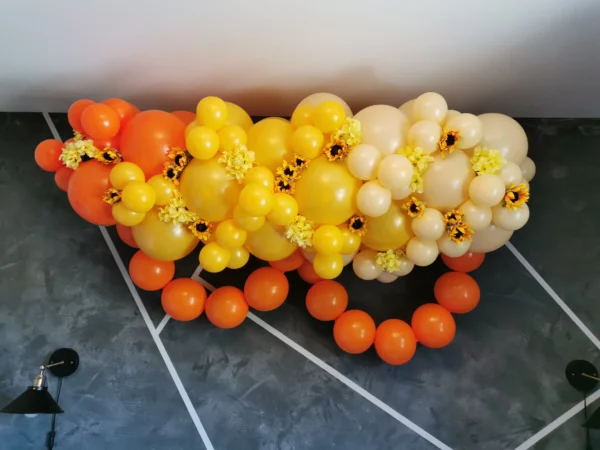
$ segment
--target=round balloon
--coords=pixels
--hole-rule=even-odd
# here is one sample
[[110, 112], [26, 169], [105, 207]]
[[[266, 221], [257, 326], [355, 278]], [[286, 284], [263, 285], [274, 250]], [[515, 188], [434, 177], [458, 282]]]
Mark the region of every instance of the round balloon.
[[331, 280], [326, 280], [315, 283], [309, 290], [306, 296], [306, 306], [310, 315], [320, 321], [330, 321], [335, 320], [346, 310], [348, 303], [348, 295], [346, 289], [338, 282]]
[[175, 265], [173, 261], [160, 261], [152, 258], [140, 250], [134, 254], [129, 264], [129, 273], [133, 282], [138, 288], [149, 291], [155, 291], [164, 288], [173, 278], [175, 271]]
[[458, 272], [448, 272], [439, 277], [434, 286], [434, 296], [440, 305], [452, 313], [462, 314], [470, 312], [478, 305], [480, 298], [480, 289], [476, 281], [470, 276], [464, 273]]
[[116, 223], [112, 213], [112, 206], [103, 201], [103, 197], [106, 191], [111, 187], [109, 179], [112, 166], [103, 164], [94, 160], [90, 160], [79, 165], [78, 169], [71, 175], [68, 185], [68, 198], [72, 207], [79, 216], [91, 223], [102, 226], [110, 226]]
[[297, 105], [295, 109], [299, 107], [304, 105], [308, 105], [316, 108], [320, 104], [325, 101], [332, 100], [340, 104], [343, 108], [347, 117], [352, 117], [352, 112], [347, 103], [341, 98], [333, 94], [329, 93], [317, 93], [309, 95], [305, 98]]
[[470, 250], [460, 257], [454, 258], [443, 255], [441, 256], [442, 260], [447, 267], [454, 271], [459, 272], [470, 272], [480, 267], [483, 262], [485, 258], [485, 253], [476, 253]]
[[258, 165], [266, 167], [273, 172], [280, 166], [283, 160], [289, 159], [292, 155], [291, 146], [293, 129], [291, 125], [286, 121], [276, 118], [266, 118], [250, 127], [247, 132], [247, 148], [255, 153], [255, 161]]
[[247, 112], [242, 108], [236, 104], [228, 102], [225, 102], [228, 111], [228, 115], [227, 124], [231, 125], [235, 125], [239, 126], [246, 131], [253, 125], [253, 121]]
[[405, 245], [413, 235], [408, 218], [398, 202], [393, 202], [385, 214], [374, 218], [368, 217], [366, 226], [367, 230], [366, 234], [362, 237], [362, 243], [366, 246], [377, 251], [386, 251], [390, 249], [397, 249]]
[[487, 253], [498, 249], [507, 243], [513, 233], [513, 231], [503, 229], [492, 224], [486, 228], [478, 231], [473, 235], [470, 250], [479, 253]]
[[284, 235], [269, 222], [266, 222], [261, 228], [256, 231], [249, 231], [247, 235], [246, 248], [255, 256], [266, 261], [278, 261], [286, 258], [296, 251], [297, 247], [290, 242]]
[[396, 319], [388, 319], [380, 324], [376, 331], [375, 340], [375, 350], [382, 360], [391, 365], [400, 365], [409, 361], [414, 355], [416, 351], [417, 341], [412, 329], [406, 322]]
[[456, 330], [456, 324], [450, 312], [441, 306], [436, 304], [424, 304], [417, 309], [413, 314], [411, 324], [413, 330], [418, 341], [426, 347], [435, 348], [441, 348], [447, 345], [453, 340]]
[[403, 113], [396, 108], [388, 105], [374, 105], [366, 108], [357, 113], [354, 118], [361, 123], [362, 143], [373, 145], [384, 155], [390, 155], [406, 145], [406, 139], [410, 126], [410, 122]]
[[502, 156], [508, 160], [520, 165], [524, 162], [528, 151], [528, 142], [527, 137], [521, 125], [512, 118], [503, 114], [493, 113], [486, 113], [478, 116], [482, 124], [483, 132], [479, 145], [486, 148], [499, 150]]
[[244, 286], [244, 292], [246, 300], [249, 306], [259, 311], [270, 311], [275, 309], [282, 305], [287, 298], [289, 291], [289, 283], [285, 275], [280, 271], [270, 267], [263, 267], [254, 271], [247, 279]]
[[357, 354], [365, 352], [373, 344], [375, 337], [376, 329], [374, 321], [366, 312], [359, 310], [351, 310], [345, 312], [337, 318], [334, 324], [334, 338], [339, 347], [345, 352], [353, 354]]
[[204, 310], [206, 295], [206, 290], [200, 283], [190, 278], [179, 278], [168, 283], [164, 288], [161, 294], [161, 301], [163, 308], [168, 315], [175, 320], [182, 321], [188, 321], [193, 320], [200, 316]]

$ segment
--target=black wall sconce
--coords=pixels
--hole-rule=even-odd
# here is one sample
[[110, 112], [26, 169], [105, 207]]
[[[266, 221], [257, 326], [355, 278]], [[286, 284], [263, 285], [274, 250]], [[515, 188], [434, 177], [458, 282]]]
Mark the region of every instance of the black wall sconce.
[[590, 429], [600, 429], [600, 407], [588, 417], [587, 406], [587, 396], [597, 385], [600, 380], [598, 372], [593, 364], [584, 360], [574, 360], [569, 363], [566, 368], [565, 373], [567, 380], [571, 386], [583, 394], [584, 400], [584, 413], [585, 421], [582, 426], [586, 428], [586, 450], [593, 450], [590, 437]]
[[[72, 375], [77, 369], [79, 365], [79, 356], [73, 349], [63, 348], [52, 353], [47, 364], [40, 366], [40, 371], [36, 376], [32, 385], [18, 397], [0, 411], [3, 413], [28, 415], [47, 414], [52, 414], [51, 428], [47, 436], [46, 446], [50, 450], [54, 447], [56, 415], [64, 412], [58, 404], [63, 378]], [[48, 391], [46, 373], [47, 370], [58, 379], [58, 387], [56, 397], [56, 401]]]

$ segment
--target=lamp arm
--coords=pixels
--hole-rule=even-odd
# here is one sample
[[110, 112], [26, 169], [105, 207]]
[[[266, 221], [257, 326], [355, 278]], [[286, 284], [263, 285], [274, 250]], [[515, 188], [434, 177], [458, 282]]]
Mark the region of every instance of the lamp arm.
[[45, 369], [56, 366], [64, 364], [64, 361], [59, 361], [61, 362], [58, 362], [42, 366]]

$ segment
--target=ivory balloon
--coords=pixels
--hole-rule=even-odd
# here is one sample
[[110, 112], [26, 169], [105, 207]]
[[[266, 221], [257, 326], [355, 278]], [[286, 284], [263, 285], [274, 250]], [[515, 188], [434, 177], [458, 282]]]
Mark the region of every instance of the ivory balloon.
[[350, 264], [352, 262], [356, 255], [356, 253], [351, 253], [353, 254], [342, 254], [341, 256], [343, 261], [343, 265], [346, 266]]
[[446, 123], [453, 118], [461, 114], [459, 111], [455, 110], [448, 110], [444, 122], [444, 128]]
[[415, 99], [413, 99], [408, 101], [403, 104], [398, 108], [406, 117], [409, 121], [411, 123], [415, 122], [414, 121], [412, 113], [412, 111]]
[[487, 253], [498, 249], [507, 243], [514, 231], [504, 229], [491, 224], [489, 227], [477, 232], [473, 235], [470, 250], [476, 253]]
[[437, 241], [438, 247], [440, 252], [450, 257], [456, 258], [464, 255], [469, 249], [471, 245], [471, 241], [465, 240], [461, 243], [457, 243], [451, 240], [447, 236], [443, 236]]
[[523, 174], [521, 168], [516, 164], [510, 161], [506, 161], [498, 174], [499, 177], [504, 181], [505, 187], [509, 187], [511, 185], [517, 185], [521, 183], [523, 179]]
[[352, 117], [352, 112], [350, 108], [346, 102], [341, 98], [333, 94], [329, 93], [316, 93], [308, 96], [301, 101], [296, 107], [304, 105], [309, 105], [315, 107], [321, 103], [327, 100], [331, 100], [335, 101], [340, 104], [343, 108], [345, 112], [347, 117]]
[[392, 200], [401, 200], [405, 199], [409, 196], [410, 192], [410, 186], [406, 186], [398, 189], [392, 190], [391, 189]]
[[502, 199], [505, 193], [505, 186], [503, 181], [499, 176], [491, 174], [483, 174], [485, 175], [478, 176], [472, 181], [469, 187], [469, 195], [471, 200], [477, 205], [485, 207], [491, 207], [499, 203]]
[[367, 217], [366, 232], [362, 239], [362, 243], [367, 247], [377, 251], [386, 251], [389, 249], [396, 249], [402, 247], [413, 235], [408, 218], [398, 202], [393, 202], [386, 213], [378, 217]]
[[434, 161], [431, 163], [423, 176], [423, 199], [428, 206], [439, 210], [445, 212], [455, 208], [468, 199], [469, 193], [469, 186], [475, 175], [467, 155], [462, 150], [456, 150], [444, 158], [439, 154], [434, 155]]
[[521, 208], [514, 210], [508, 209], [499, 204], [492, 209], [492, 223], [497, 226], [508, 230], [515, 231], [523, 227], [529, 219], [530, 213], [528, 205], [524, 204]]
[[437, 210], [433, 208], [425, 208], [421, 216], [413, 219], [411, 223], [411, 227], [416, 236], [426, 240], [438, 240], [444, 233], [446, 225], [443, 219], [443, 215]]
[[457, 209], [464, 214], [464, 222], [466, 223], [475, 231], [483, 230], [489, 226], [492, 220], [492, 211], [490, 207], [479, 206], [471, 200], [467, 200]]
[[291, 146], [293, 130], [289, 122], [278, 118], [267, 118], [260, 121], [249, 128], [247, 132], [247, 148], [255, 153], [255, 161], [258, 165], [265, 166], [274, 173], [283, 160], [288, 159], [292, 156]]
[[536, 171], [536, 167], [534, 162], [531, 158], [527, 157], [526, 157], [523, 162], [522, 162], [520, 167], [522, 172], [523, 178], [528, 182], [529, 182], [534, 178]]
[[399, 277], [408, 275], [414, 268], [414, 263], [408, 260], [403, 259], [400, 263], [400, 268], [392, 273], [394, 274], [394, 275]]
[[393, 154], [385, 157], [379, 165], [377, 173], [379, 183], [385, 188], [391, 190], [399, 189], [410, 185], [414, 170], [412, 164], [404, 155]]
[[377, 266], [376, 263], [377, 254], [375, 251], [367, 249], [359, 252], [355, 257], [353, 261], [353, 270], [358, 277], [364, 280], [372, 280], [377, 278], [383, 271], [383, 269]]
[[406, 249], [406, 254], [409, 260], [418, 266], [426, 266], [430, 265], [435, 261], [439, 254], [438, 246], [436, 241], [422, 239], [422, 238], [415, 236], [408, 243]]
[[383, 271], [376, 279], [379, 281], [383, 283], [391, 283], [398, 279], [398, 276], [395, 275], [386, 271]]
[[379, 150], [375, 146], [367, 144], [360, 144], [350, 152], [346, 160], [347, 167], [352, 175], [358, 179], [367, 181], [377, 178], [377, 170], [383, 156]]
[[361, 122], [362, 143], [373, 145], [384, 155], [392, 154], [406, 145], [406, 138], [410, 124], [405, 115], [396, 108], [388, 105], [374, 105], [366, 108], [358, 112], [354, 118]]
[[278, 261], [289, 257], [297, 248], [279, 231], [269, 222], [267, 221], [259, 230], [247, 233], [247, 238], [245, 244], [246, 248], [255, 256], [266, 261]]
[[412, 113], [414, 121], [426, 120], [430, 120], [440, 124], [444, 122], [448, 109], [447, 102], [440, 94], [433, 92], [427, 92], [416, 98], [413, 107]]
[[482, 138], [482, 124], [480, 119], [472, 114], [464, 113], [456, 115], [451, 119], [446, 121], [444, 127], [449, 130], [456, 130], [460, 131], [460, 137], [456, 148], [463, 149], [467, 149], [476, 146]]
[[521, 165], [527, 156], [528, 146], [527, 136], [520, 124], [510, 117], [502, 114], [494, 113], [487, 113], [479, 116], [483, 126], [483, 132], [481, 140], [479, 143], [482, 147], [499, 150], [502, 156], [508, 160]]
[[362, 214], [373, 217], [378, 217], [384, 214], [389, 208], [391, 204], [391, 192], [380, 184], [377, 180], [373, 180], [366, 183], [359, 189], [356, 200], [358, 209]]
[[422, 148], [425, 153], [429, 154], [438, 150], [440, 140], [442, 133], [442, 129], [438, 123], [428, 120], [423, 120], [413, 124], [409, 130], [407, 140], [408, 138], [408, 145], [413, 148], [418, 147]]

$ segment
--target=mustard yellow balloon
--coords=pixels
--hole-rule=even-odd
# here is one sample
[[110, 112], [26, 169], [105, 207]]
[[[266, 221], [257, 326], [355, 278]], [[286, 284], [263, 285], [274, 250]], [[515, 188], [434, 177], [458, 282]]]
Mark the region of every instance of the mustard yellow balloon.
[[283, 235], [282, 231], [278, 230], [272, 224], [267, 221], [261, 228], [256, 231], [250, 232], [248, 234], [245, 247], [255, 256], [266, 261], [276, 261], [284, 259], [291, 255], [297, 248]]
[[180, 259], [186, 256], [195, 249], [199, 241], [188, 228], [188, 225], [161, 221], [158, 217], [158, 208], [155, 208], [146, 214], [144, 220], [138, 225], [132, 227], [132, 232], [135, 240], [142, 251], [152, 258], [163, 261], [172, 261]]
[[155, 204], [160, 206], [165, 205], [170, 201], [173, 196], [176, 189], [174, 184], [169, 180], [165, 178], [162, 174], [157, 174], [150, 178], [147, 183], [150, 186], [154, 189], [156, 195], [156, 199]]
[[228, 109], [226, 103], [221, 99], [217, 97], [204, 97], [198, 104], [196, 110], [196, 120], [198, 124], [206, 126], [216, 131], [226, 124], [228, 119]]
[[229, 250], [220, 246], [218, 243], [211, 242], [205, 245], [200, 251], [199, 258], [200, 265], [208, 272], [215, 273], [223, 271], [226, 268], [230, 261], [231, 255]]
[[323, 225], [315, 230], [313, 237], [313, 246], [318, 254], [331, 255], [341, 253], [344, 243], [342, 231], [337, 226], [331, 225]]
[[235, 180], [228, 179], [225, 166], [219, 163], [216, 157], [209, 160], [193, 159], [185, 169], [180, 179], [180, 190], [183, 196], [186, 206], [200, 217], [211, 222], [219, 222], [232, 217], [234, 208], [237, 204], [242, 186]]
[[244, 247], [238, 247], [230, 250], [230, 260], [227, 267], [231, 269], [238, 269], [246, 265], [249, 259], [250, 255], [249, 251]]
[[301, 126], [313, 124], [313, 115], [315, 110], [314, 106], [306, 104], [298, 106], [294, 111], [291, 118], [291, 126], [295, 129]]
[[121, 162], [113, 167], [109, 175], [109, 181], [114, 188], [121, 190], [130, 182], [134, 181], [145, 182], [145, 175], [141, 168], [135, 164], [130, 162]]
[[324, 135], [317, 127], [310, 125], [302, 125], [293, 132], [292, 139], [292, 150], [296, 153], [309, 159], [314, 159], [322, 152], [324, 144]]
[[244, 179], [244, 183], [247, 185], [255, 183], [260, 184], [272, 190], [274, 186], [274, 176], [272, 172], [267, 168], [263, 166], [255, 166], [247, 172]]
[[327, 100], [320, 103], [315, 109], [313, 116], [315, 126], [324, 133], [331, 133], [340, 128], [346, 118], [346, 112], [341, 104], [333, 100]]
[[315, 271], [321, 278], [326, 279], [333, 279], [341, 274], [344, 266], [343, 257], [339, 254], [333, 254], [329, 255], [318, 253], [315, 257], [313, 263], [313, 267]]
[[241, 207], [237, 206], [233, 212], [233, 218], [237, 226], [247, 231], [256, 231], [260, 229], [265, 223], [265, 216], [252, 216], [245, 213]]
[[298, 214], [298, 205], [295, 199], [290, 195], [283, 193], [277, 193], [273, 195], [273, 206], [267, 217], [268, 217], [269, 221], [275, 225], [281, 226], [285, 226], [291, 223]]
[[228, 102], [225, 102], [227, 107], [228, 113], [228, 119], [226, 124], [231, 125], [235, 125], [239, 126], [246, 131], [253, 125], [253, 121], [247, 112], [242, 108], [236, 104]]
[[243, 246], [247, 237], [247, 232], [243, 229], [235, 224], [234, 219], [229, 219], [219, 223], [215, 231], [216, 241], [221, 247], [228, 249], [234, 249]]
[[156, 196], [154, 189], [149, 185], [141, 181], [132, 181], [127, 184], [123, 190], [121, 196], [121, 200], [125, 207], [130, 210], [135, 212], [142, 213], [148, 212], [154, 207]]
[[143, 221], [146, 213], [140, 213], [132, 211], [128, 209], [120, 202], [112, 206], [112, 214], [117, 223], [122, 225], [131, 227], [137, 225]]
[[339, 226], [343, 239], [343, 245], [340, 253], [344, 255], [352, 254], [358, 251], [360, 247], [361, 243], [361, 238], [357, 233], [353, 233], [349, 230], [347, 225], [344, 224]]
[[292, 156], [291, 145], [292, 127], [287, 121], [277, 118], [267, 118], [253, 125], [247, 132], [247, 143], [248, 149], [255, 152], [255, 162], [259, 165], [264, 166], [273, 172], [281, 165], [282, 161], [288, 159]]
[[413, 235], [409, 220], [401, 206], [401, 202], [392, 202], [388, 211], [384, 214], [374, 218], [368, 216], [366, 226], [367, 230], [366, 234], [362, 237], [362, 244], [376, 251], [386, 251], [390, 249], [397, 249], [405, 245]]
[[218, 134], [212, 129], [206, 126], [198, 126], [189, 131], [186, 137], [186, 145], [187, 149], [194, 158], [203, 159], [210, 159], [217, 153], [220, 143]]
[[351, 175], [345, 164], [337, 162], [329, 162], [326, 156], [322, 155], [311, 162], [300, 178], [296, 183], [296, 191], [294, 195], [298, 203], [299, 209], [299, 214], [318, 225], [323, 224], [332, 224], [337, 225], [346, 221], [356, 213], [356, 196], [362, 183]]
[[244, 187], [241, 192], [239, 198], [239, 205], [248, 215], [255, 216], [266, 216], [271, 211], [273, 204], [273, 191], [264, 185], [254, 183], [256, 184], [250, 184]]
[[217, 133], [219, 138], [220, 148], [227, 151], [233, 149], [235, 145], [246, 145], [247, 141], [247, 137], [246, 133], [243, 128], [237, 125], [224, 125]]
[[188, 134], [194, 129], [200, 126], [196, 121], [193, 121], [186, 126], [185, 133], [186, 138]]

